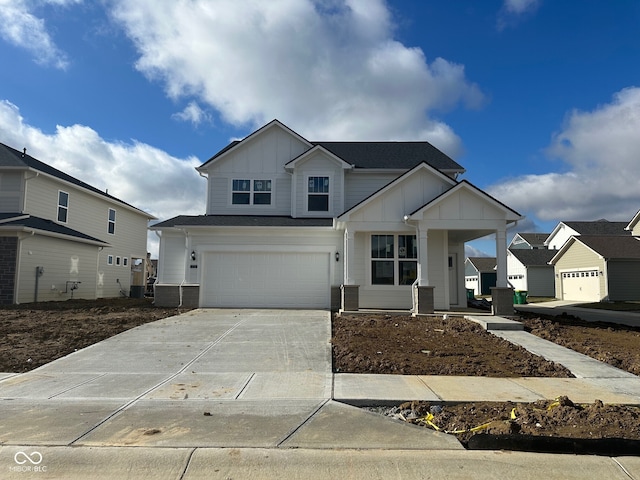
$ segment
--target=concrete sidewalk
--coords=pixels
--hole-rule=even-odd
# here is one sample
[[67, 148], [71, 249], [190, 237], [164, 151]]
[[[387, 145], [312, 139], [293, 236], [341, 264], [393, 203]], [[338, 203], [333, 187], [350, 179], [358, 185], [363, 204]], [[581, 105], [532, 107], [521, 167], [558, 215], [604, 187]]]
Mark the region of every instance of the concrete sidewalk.
[[635, 312], [615, 311], [580, 307], [581, 304], [574, 301], [567, 301], [558, 300], [554, 301], [518, 305], [513, 306], [518, 311], [550, 315], [561, 315], [564, 313], [575, 316], [587, 321], [597, 321], [621, 324], [631, 326], [640, 327], [640, 312]]
[[[543, 474], [552, 478], [631, 478], [640, 478], [640, 459], [466, 451], [453, 436], [394, 421], [349, 405], [391, 403], [415, 399], [442, 402], [494, 400], [530, 401], [566, 395], [578, 402], [640, 403], [640, 379], [624, 372], [583, 368], [582, 378], [568, 379], [359, 375], [331, 374], [330, 312], [321, 311], [239, 310], [195, 310], [183, 315], [143, 325], [24, 374], [0, 376], [0, 478], [19, 478], [29, 471], [39, 473], [41, 478], [300, 478], [418, 478], [425, 475], [441, 478], [538, 478]], [[511, 329], [500, 333], [514, 336], [514, 341], [524, 343], [534, 341], [524, 332]], [[504, 319], [484, 317], [490, 328], [498, 328]], [[549, 350], [554, 357], [561, 351]]]

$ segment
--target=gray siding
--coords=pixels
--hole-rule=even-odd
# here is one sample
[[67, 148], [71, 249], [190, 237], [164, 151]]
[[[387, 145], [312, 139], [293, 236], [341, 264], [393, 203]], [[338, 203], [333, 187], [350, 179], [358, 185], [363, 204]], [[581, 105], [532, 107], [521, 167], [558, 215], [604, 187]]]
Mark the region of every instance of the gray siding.
[[349, 171], [345, 176], [345, 200], [344, 211], [348, 210], [391, 182], [400, 175], [398, 174], [364, 173]]
[[609, 286], [609, 300], [614, 301], [640, 301], [640, 261], [616, 261], [610, 260], [607, 265], [607, 270]]
[[529, 296], [546, 297], [555, 297], [555, 276], [553, 266], [544, 267], [540, 267], [529, 267], [527, 270], [527, 290]]
[[0, 173], [0, 212], [22, 212], [23, 206], [22, 194], [23, 192], [23, 174], [18, 172], [12, 172], [10, 173]]

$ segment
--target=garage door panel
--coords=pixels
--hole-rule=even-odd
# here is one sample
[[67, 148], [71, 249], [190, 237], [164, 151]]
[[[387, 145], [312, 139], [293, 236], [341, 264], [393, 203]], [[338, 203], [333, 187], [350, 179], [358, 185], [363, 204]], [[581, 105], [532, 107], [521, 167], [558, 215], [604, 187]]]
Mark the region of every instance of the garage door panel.
[[600, 301], [600, 285], [599, 272], [596, 268], [591, 270], [567, 271], [561, 273], [562, 289], [562, 295], [564, 300], [570, 300], [592, 302]]
[[330, 303], [329, 262], [330, 258], [328, 253], [240, 252], [226, 252], [205, 254], [205, 268], [201, 288], [203, 293], [202, 306], [217, 307], [263, 307], [286, 308], [328, 308]]

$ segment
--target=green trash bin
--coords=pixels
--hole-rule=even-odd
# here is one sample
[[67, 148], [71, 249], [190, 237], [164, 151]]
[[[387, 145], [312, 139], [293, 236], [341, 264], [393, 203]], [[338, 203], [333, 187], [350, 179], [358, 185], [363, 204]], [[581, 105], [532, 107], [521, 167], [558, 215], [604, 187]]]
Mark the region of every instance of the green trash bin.
[[513, 303], [516, 305], [520, 305], [522, 304], [522, 300], [521, 293], [519, 290], [515, 290], [513, 296]]
[[526, 291], [522, 290], [521, 292], [520, 290], [521, 304], [526, 304], [528, 303], [527, 300], [528, 291]]
[[474, 290], [475, 289], [466, 289], [467, 297], [468, 300], [472, 300], [475, 299]]

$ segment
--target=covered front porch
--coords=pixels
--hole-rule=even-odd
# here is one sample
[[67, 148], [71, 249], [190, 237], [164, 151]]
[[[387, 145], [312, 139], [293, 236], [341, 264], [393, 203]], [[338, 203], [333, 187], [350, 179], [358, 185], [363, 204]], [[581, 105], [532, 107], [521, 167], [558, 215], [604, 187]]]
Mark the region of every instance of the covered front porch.
[[[494, 316], [513, 314], [513, 293], [507, 282], [507, 227], [521, 218], [518, 214], [467, 182], [462, 182], [451, 189], [415, 211], [404, 216], [401, 223], [387, 224], [385, 266], [396, 269], [394, 282], [387, 285], [375, 285], [380, 254], [376, 247], [380, 234], [364, 227], [373, 227], [359, 222], [345, 222], [344, 239], [345, 262], [344, 269], [344, 282], [341, 286], [341, 311], [356, 311], [363, 308], [409, 310], [415, 314], [431, 314], [438, 310], [446, 311], [466, 307], [466, 292], [464, 282], [464, 246], [466, 242], [494, 235], [497, 263], [497, 285], [492, 291]], [[410, 282], [401, 273], [415, 256], [415, 274]], [[395, 246], [394, 242], [400, 244], [404, 237], [404, 244], [412, 243], [414, 254]]]

